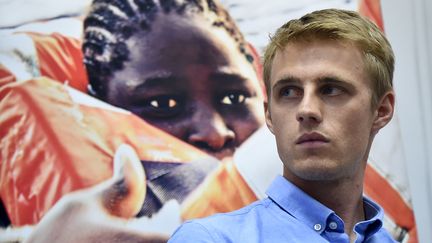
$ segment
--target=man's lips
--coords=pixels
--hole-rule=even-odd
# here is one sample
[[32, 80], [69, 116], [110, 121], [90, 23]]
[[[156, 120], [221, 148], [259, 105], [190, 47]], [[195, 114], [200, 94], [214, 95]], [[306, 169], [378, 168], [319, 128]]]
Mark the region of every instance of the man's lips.
[[313, 133], [306, 133], [302, 134], [298, 139], [297, 137], [296, 144], [302, 145], [300, 144], [318, 144], [327, 143], [330, 141], [325, 136], [321, 134], [316, 132], [311, 132]]

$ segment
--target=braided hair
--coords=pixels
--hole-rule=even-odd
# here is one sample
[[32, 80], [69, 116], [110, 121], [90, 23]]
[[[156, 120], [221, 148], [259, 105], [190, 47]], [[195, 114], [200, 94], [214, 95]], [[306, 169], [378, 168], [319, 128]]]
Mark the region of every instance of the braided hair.
[[114, 72], [123, 69], [125, 61], [129, 60], [130, 51], [125, 41], [138, 31], [151, 32], [151, 25], [157, 13], [161, 12], [166, 14], [174, 12], [180, 15], [191, 14], [204, 14], [211, 22], [213, 26], [224, 29], [234, 40], [237, 44], [239, 50], [251, 64], [254, 60], [253, 56], [246, 48], [246, 43], [243, 36], [225, 9], [218, 3], [213, 0], [94, 0], [89, 13], [84, 21], [84, 39], [82, 48], [84, 56], [84, 63], [86, 67], [90, 83], [89, 88], [90, 93], [102, 99], [106, 97], [106, 91], [107, 83]]

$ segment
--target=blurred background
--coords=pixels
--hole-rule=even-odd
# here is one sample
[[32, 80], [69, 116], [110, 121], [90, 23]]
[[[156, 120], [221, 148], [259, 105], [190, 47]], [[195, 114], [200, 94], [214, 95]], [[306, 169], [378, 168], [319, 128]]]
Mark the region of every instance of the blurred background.
[[[432, 207], [432, 178], [432, 127], [432, 52], [432, 1], [428, 0], [381, 0], [384, 29], [395, 51], [396, 57], [396, 65], [394, 83], [397, 96], [397, 107], [395, 118], [377, 137], [371, 153], [370, 161], [379, 161], [381, 171], [397, 171], [397, 173], [387, 173], [389, 181], [396, 181], [394, 185], [399, 191], [412, 205], [415, 214], [420, 242], [432, 242]], [[269, 1], [255, 0], [221, 0], [234, 18], [248, 40], [262, 52], [268, 40], [268, 36], [289, 19], [298, 17], [313, 10], [331, 7], [358, 10], [359, 1], [355, 0], [273, 0]], [[66, 22], [60, 17], [69, 16], [80, 16], [85, 13], [90, 1], [86, 0], [0, 0], [0, 50], [9, 44], [1, 37], [17, 31], [34, 31], [50, 33], [54, 31], [79, 38], [81, 32], [80, 22]], [[53, 20], [49, 25], [45, 24], [46, 20]]]

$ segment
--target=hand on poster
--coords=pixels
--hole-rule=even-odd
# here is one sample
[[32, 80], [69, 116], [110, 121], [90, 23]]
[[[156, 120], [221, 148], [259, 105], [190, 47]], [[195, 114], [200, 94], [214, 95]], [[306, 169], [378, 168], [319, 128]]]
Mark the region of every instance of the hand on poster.
[[[180, 223], [180, 206], [173, 201], [168, 203], [155, 215], [151, 219], [147, 218], [130, 219], [138, 213], [145, 198], [146, 188], [144, 184], [145, 174], [138, 158], [133, 149], [126, 145], [121, 145], [116, 152], [114, 160], [114, 172], [112, 178], [93, 187], [68, 194], [61, 199], [44, 217], [38, 224], [25, 242], [141, 242], [165, 242], [170, 234], [161, 232], [162, 228], [168, 232], [174, 230], [169, 228], [176, 228]], [[166, 227], [158, 227], [154, 225], [161, 225], [163, 221]], [[173, 226], [166, 225], [169, 221]], [[166, 216], [171, 217], [168, 221]]]

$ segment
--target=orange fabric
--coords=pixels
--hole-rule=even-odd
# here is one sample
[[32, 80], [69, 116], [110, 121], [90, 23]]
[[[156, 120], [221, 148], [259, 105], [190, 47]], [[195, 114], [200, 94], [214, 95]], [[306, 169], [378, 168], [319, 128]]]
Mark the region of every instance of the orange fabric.
[[[87, 104], [73, 102], [65, 87], [60, 83], [44, 78], [40, 78], [23, 82], [13, 82], [0, 88], [0, 109], [2, 111], [0, 119], [0, 195], [13, 226], [37, 223], [46, 212], [63, 194], [93, 185], [111, 176], [112, 172], [112, 160], [115, 149], [122, 143], [128, 143], [135, 148], [141, 160], [160, 162], [175, 162], [184, 163], [201, 159], [206, 159], [208, 155], [160, 130], [153, 127], [131, 113], [113, 111], [109, 109], [91, 107]], [[205, 187], [199, 186], [202, 191], [213, 191], [219, 193], [209, 197], [195, 199], [209, 207], [194, 216], [200, 217], [215, 212], [233, 210], [245, 205], [256, 198], [235, 168], [220, 164], [220, 168], [212, 172], [210, 182]], [[230, 194], [231, 202], [220, 195]], [[215, 202], [206, 202], [206, 200], [215, 200]], [[239, 200], [235, 204], [232, 200]]]
[[409, 236], [408, 243], [417, 243], [419, 242], [417, 232], [417, 228], [416, 226], [412, 228], [408, 231]]
[[11, 82], [15, 82], [16, 80], [16, 79], [15, 75], [11, 72], [4, 66], [0, 63], [0, 87], [1, 87], [6, 84]]
[[365, 193], [372, 198], [378, 203], [385, 209], [387, 215], [391, 217], [397, 225], [407, 229], [412, 229], [415, 225], [413, 212], [411, 208], [403, 199], [399, 192], [389, 184], [389, 182], [372, 167], [368, 165], [365, 172], [365, 181], [364, 185]]
[[364, 16], [368, 18], [372, 21], [383, 31], [384, 31], [383, 19], [382, 17], [380, 0], [361, 0], [359, 3], [359, 9], [358, 11]]
[[49, 35], [34, 33], [26, 33], [33, 39], [39, 60], [40, 71], [41, 75], [62, 82], [67, 81], [70, 86], [87, 93], [87, 88], [88, 80], [87, 75], [83, 61], [83, 55], [81, 51], [81, 43], [79, 40], [56, 33]]
[[367, 195], [383, 207], [387, 215], [399, 226], [408, 230], [410, 237], [409, 236], [410, 242], [417, 242], [417, 236], [415, 224], [414, 215], [412, 209], [403, 199], [399, 192], [394, 188], [390, 184], [385, 177], [378, 173], [372, 166], [368, 165], [365, 172], [364, 187], [364, 191], [366, 195]]
[[221, 164], [220, 168], [211, 175], [209, 175], [205, 182], [189, 197], [189, 201], [185, 202], [182, 211], [182, 216], [184, 220], [208, 216], [216, 213], [233, 211], [251, 203], [257, 200], [256, 196], [242, 177], [233, 163], [229, 161]]
[[12, 83], [5, 86], [0, 90], [0, 109], [2, 113], [0, 120], [0, 136], [1, 140], [0, 163], [0, 195], [13, 225], [35, 224], [51, 206], [65, 193], [94, 184], [109, 177], [111, 173], [111, 159], [113, 152], [102, 139], [98, 138], [95, 133], [87, 129], [83, 129], [84, 125], [79, 119], [81, 114], [73, 104], [65, 99], [68, 95], [60, 84], [53, 85], [47, 78], [26, 82]]

